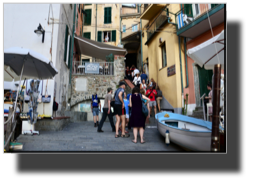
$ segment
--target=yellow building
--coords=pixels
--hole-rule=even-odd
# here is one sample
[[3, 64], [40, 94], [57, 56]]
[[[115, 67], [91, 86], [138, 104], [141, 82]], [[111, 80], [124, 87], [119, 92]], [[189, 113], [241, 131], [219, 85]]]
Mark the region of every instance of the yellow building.
[[139, 69], [141, 69], [142, 64], [141, 55], [141, 27], [140, 23], [141, 9], [140, 4], [122, 4], [121, 7], [121, 16], [120, 14], [121, 20], [121, 26], [122, 30], [121, 34], [122, 34], [121, 38], [121, 42], [123, 46], [127, 51], [126, 59], [125, 62], [126, 66], [132, 67], [130, 66], [134, 65]]
[[[176, 33], [175, 15], [170, 13], [177, 13], [180, 9], [180, 4], [144, 4], [143, 8], [143, 12], [140, 18], [145, 25], [141, 27], [143, 27], [142, 39], [143, 39], [142, 44], [148, 47], [147, 52], [145, 47], [143, 47], [143, 61], [148, 70], [149, 79], [153, 78], [162, 91], [164, 97], [161, 104], [161, 108], [168, 108], [172, 106], [174, 109], [175, 113], [180, 113], [181, 115], [183, 104], [183, 86], [185, 86], [185, 66], [183, 46], [183, 41], [179, 39]], [[181, 47], [178, 46], [181, 41]], [[182, 59], [180, 61], [180, 54]], [[179, 52], [179, 48], [181, 49], [180, 53]]]
[[[113, 4], [109, 3], [111, 4], [84, 4], [84, 8], [83, 29], [83, 37], [108, 44], [116, 46], [118, 46], [120, 42], [120, 16], [121, 4]], [[86, 61], [90, 61], [94, 60], [91, 57], [87, 56], [82, 56], [82, 59]]]

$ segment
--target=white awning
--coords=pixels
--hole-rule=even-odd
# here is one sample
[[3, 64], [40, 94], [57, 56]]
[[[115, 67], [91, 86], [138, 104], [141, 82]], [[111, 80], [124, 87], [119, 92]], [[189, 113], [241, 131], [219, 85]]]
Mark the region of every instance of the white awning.
[[[187, 55], [195, 61], [195, 63], [202, 67], [204, 66], [206, 70], [207, 69], [213, 69], [215, 64], [220, 64], [222, 65], [222, 69], [224, 69], [224, 29], [221, 33], [208, 40], [197, 46], [187, 51]], [[215, 46], [216, 45], [217, 50], [216, 52]]]
[[106, 56], [112, 53], [114, 55], [120, 55], [125, 56], [127, 52], [126, 49], [125, 49], [107, 44], [98, 42], [85, 38], [79, 36], [75, 36], [74, 39], [75, 45], [80, 54], [81, 54], [97, 58], [98, 59], [106, 60]]

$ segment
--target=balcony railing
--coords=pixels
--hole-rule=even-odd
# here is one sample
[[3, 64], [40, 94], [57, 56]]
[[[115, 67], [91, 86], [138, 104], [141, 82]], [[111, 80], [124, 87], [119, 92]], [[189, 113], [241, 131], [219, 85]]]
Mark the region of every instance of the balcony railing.
[[99, 64], [99, 73], [87, 73], [87, 71], [85, 71], [85, 67], [89, 62], [74, 61], [73, 64], [73, 75], [114, 75], [114, 62], [95, 62]]
[[158, 29], [164, 24], [168, 21], [167, 12], [163, 11], [159, 14], [159, 16], [151, 23], [153, 24], [150, 24], [147, 30], [147, 39], [148, 41], [151, 37], [156, 31]]
[[[184, 4], [184, 7], [179, 11], [175, 14], [176, 18], [177, 29], [180, 29], [188, 25], [193, 22], [200, 17], [205, 14], [206, 14], [207, 9], [201, 10], [199, 10], [198, 6], [196, 10], [196, 7], [194, 12], [192, 5], [193, 4]], [[210, 11], [220, 5], [222, 4], [211, 4], [216, 6], [212, 6], [208, 11]]]

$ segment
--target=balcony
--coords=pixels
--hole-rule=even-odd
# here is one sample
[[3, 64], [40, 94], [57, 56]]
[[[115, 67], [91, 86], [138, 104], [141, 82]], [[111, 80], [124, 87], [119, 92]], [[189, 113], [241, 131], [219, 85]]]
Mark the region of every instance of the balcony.
[[147, 42], [144, 44], [148, 44], [148, 43], [160, 27], [167, 23], [168, 20], [167, 13], [168, 12], [162, 11], [155, 20], [151, 23], [147, 29]]
[[140, 24], [138, 24], [134, 25], [132, 28], [132, 26], [128, 27], [126, 25], [126, 29], [124, 33], [124, 29], [122, 29], [122, 39], [123, 39], [133, 34], [134, 34], [140, 30]]
[[[194, 38], [209, 30], [211, 28], [210, 27], [207, 14], [207, 9], [197, 11], [193, 5], [191, 4], [185, 4], [186, 6], [176, 13], [177, 35], [180, 36], [190, 38]], [[224, 4], [219, 4], [209, 9], [208, 10], [208, 14], [211, 22], [212, 28], [224, 22]]]
[[136, 4], [136, 6], [134, 7], [126, 6], [122, 5], [122, 10], [121, 8], [120, 15], [122, 17], [133, 16], [137, 15], [136, 16], [141, 14], [141, 6], [138, 5], [140, 4]]
[[143, 12], [140, 18], [141, 19], [150, 20], [154, 18], [161, 10], [162, 8], [166, 7], [166, 4], [144, 4], [144, 7]]
[[106, 75], [114, 75], [114, 62], [97, 62], [98, 65], [99, 63], [99, 69], [98, 73], [90, 73], [85, 70], [86, 65], [91, 64], [93, 63], [89, 62], [85, 62], [77, 61], [73, 61], [73, 75]]

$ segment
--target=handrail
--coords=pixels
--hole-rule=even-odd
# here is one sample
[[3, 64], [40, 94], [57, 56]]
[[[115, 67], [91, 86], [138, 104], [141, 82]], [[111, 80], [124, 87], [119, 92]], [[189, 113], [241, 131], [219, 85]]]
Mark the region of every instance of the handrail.
[[200, 99], [202, 100], [203, 112], [205, 122], [206, 120], [205, 109], [204, 100], [203, 100], [206, 95], [205, 92]]

